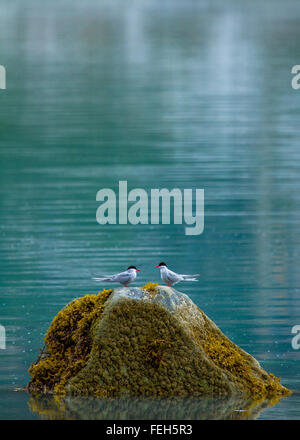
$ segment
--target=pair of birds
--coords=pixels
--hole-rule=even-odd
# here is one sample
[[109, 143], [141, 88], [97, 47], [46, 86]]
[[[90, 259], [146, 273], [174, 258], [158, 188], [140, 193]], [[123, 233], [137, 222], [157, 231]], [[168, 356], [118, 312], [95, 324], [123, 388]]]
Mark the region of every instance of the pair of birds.
[[[179, 274], [170, 270], [164, 262], [162, 262], [154, 268], [159, 268], [162, 281], [166, 283], [169, 287], [178, 283], [182, 281], [199, 281], [195, 278], [200, 274], [190, 275]], [[135, 266], [129, 266], [127, 270], [123, 272], [114, 275], [108, 276], [101, 276], [92, 278], [96, 281], [103, 282], [114, 282], [119, 283], [126, 287], [136, 279], [137, 273], [141, 269], [137, 269]]]

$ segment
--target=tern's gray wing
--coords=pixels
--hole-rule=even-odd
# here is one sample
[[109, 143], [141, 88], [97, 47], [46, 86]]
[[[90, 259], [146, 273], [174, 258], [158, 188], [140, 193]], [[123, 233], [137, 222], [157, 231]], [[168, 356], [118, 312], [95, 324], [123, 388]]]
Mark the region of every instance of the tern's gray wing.
[[172, 284], [179, 282], [181, 279], [181, 277], [176, 273], [170, 270], [169, 270], [164, 273], [163, 278], [164, 278], [163, 281], [167, 282], [168, 284], [170, 283], [174, 283]]
[[126, 271], [125, 272], [119, 273], [112, 277], [112, 281], [116, 281], [122, 284], [126, 284], [132, 280], [132, 274], [131, 274]]

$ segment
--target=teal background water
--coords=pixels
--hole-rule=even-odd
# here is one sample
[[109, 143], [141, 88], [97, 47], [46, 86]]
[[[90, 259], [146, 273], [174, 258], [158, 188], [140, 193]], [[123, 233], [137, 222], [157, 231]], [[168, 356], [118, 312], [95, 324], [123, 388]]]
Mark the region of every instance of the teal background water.
[[[36, 359], [45, 333], [54, 315], [73, 298], [100, 290], [91, 279], [93, 273], [116, 273], [133, 263], [142, 269], [136, 285], [159, 280], [159, 275], [152, 267], [164, 259], [172, 269], [185, 273], [201, 273], [200, 282], [178, 285], [232, 340], [257, 358], [265, 369], [280, 377], [283, 384], [294, 390], [300, 390], [299, 351], [293, 350], [291, 328], [300, 322], [300, 230], [299, 226], [300, 210], [300, 92], [291, 88], [291, 67], [300, 63], [300, 4], [296, 0], [250, 1], [122, 1], [14, 0], [0, 9], [0, 62], [7, 70], [7, 90], [0, 90], [0, 253], [0, 323], [6, 327], [7, 349], [0, 351], [0, 418], [38, 418], [27, 406], [28, 395], [12, 391], [27, 383], [30, 363]], [[119, 180], [128, 180], [128, 188], [205, 188], [205, 230], [201, 236], [185, 236], [183, 225], [99, 225], [96, 221], [96, 192], [103, 187], [117, 189]], [[300, 418], [300, 398], [296, 394], [260, 414], [260, 418]]]

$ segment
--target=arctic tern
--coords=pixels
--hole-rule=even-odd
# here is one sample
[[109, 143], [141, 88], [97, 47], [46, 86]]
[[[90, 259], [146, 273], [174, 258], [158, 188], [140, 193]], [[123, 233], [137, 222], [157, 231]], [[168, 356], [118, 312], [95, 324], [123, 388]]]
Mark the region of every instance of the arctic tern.
[[134, 266], [129, 266], [127, 270], [123, 272], [114, 275], [102, 276], [98, 276], [93, 278], [93, 280], [101, 282], [114, 282], [119, 283], [126, 287], [129, 287], [129, 284], [133, 282], [136, 278], [137, 274], [137, 271], [141, 271]]
[[182, 281], [198, 281], [195, 277], [199, 276], [199, 274], [189, 275], [179, 274], [170, 270], [164, 262], [162, 262], [158, 265], [154, 267], [156, 268], [160, 268], [160, 272], [162, 281], [166, 283], [169, 287], [178, 283]]

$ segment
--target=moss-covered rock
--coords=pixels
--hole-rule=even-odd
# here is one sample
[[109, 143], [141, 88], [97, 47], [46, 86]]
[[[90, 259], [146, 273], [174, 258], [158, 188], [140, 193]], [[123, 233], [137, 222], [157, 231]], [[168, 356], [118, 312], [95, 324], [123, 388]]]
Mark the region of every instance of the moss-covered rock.
[[192, 302], [188, 296], [172, 288], [148, 283], [144, 288], [119, 288], [113, 291], [105, 290], [97, 295], [88, 295], [71, 303], [56, 316], [45, 337], [46, 351], [30, 368], [31, 380], [28, 387], [30, 392], [53, 392], [57, 394], [104, 397], [131, 396], [131, 397], [220, 396], [239, 395], [257, 400], [262, 398], [271, 399], [287, 395], [291, 392], [281, 385], [279, 379], [265, 371], [254, 358], [229, 340], [209, 318]]
[[105, 289], [97, 295], [87, 295], [79, 299], [75, 299], [62, 310], [58, 314], [54, 319], [44, 339], [46, 344], [39, 357], [36, 363], [31, 365], [29, 372], [32, 378], [28, 386], [29, 392], [53, 392], [59, 394], [65, 394], [65, 386], [70, 378], [74, 377], [87, 363], [92, 346], [92, 331], [93, 325], [101, 316], [104, 310], [104, 306], [112, 290], [105, 290]]

